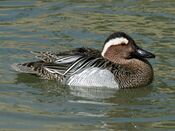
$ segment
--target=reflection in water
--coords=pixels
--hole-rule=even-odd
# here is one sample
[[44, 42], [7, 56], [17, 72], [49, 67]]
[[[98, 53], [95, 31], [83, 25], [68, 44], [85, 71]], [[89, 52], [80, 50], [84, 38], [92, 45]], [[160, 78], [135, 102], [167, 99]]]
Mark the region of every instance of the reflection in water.
[[107, 88], [103, 87], [80, 87], [70, 86], [70, 91], [71, 91], [70, 93], [75, 96], [81, 97], [89, 99], [105, 99], [109, 98], [114, 97], [116, 93], [118, 90], [118, 89]]
[[[137, 89], [133, 89], [121, 90], [108, 88], [80, 87], [73, 87], [61, 86], [58, 82], [54, 81], [42, 80], [34, 76], [33, 76], [26, 74], [18, 74], [16, 79], [16, 83], [22, 83], [28, 86], [30, 86], [34, 88], [41, 88], [43, 93], [42, 95], [50, 96], [63, 96], [68, 96], [72, 95], [76, 98], [67, 100], [69, 109], [71, 106], [71, 112], [75, 112], [73, 114], [77, 117], [84, 117], [84, 119], [95, 119], [96, 122], [101, 122], [99, 121], [103, 120], [102, 127], [100, 128], [111, 129], [111, 128], [116, 130], [124, 128], [125, 127], [125, 123], [127, 123], [127, 128], [130, 129], [137, 129], [139, 125], [140, 126], [143, 124], [136, 123], [140, 120], [138, 119], [133, 119], [137, 113], [137, 115], [140, 115], [138, 112], [139, 108], [140, 110], [140, 114], [143, 110], [143, 103], [138, 101], [137, 99], [141, 99], [145, 97], [150, 94], [152, 89], [148, 87]], [[95, 106], [96, 110], [95, 111], [87, 110], [88, 108], [90, 109]], [[75, 107], [78, 111], [73, 111]], [[144, 104], [146, 104], [146, 101], [144, 101]], [[66, 110], [68, 110], [66, 105]], [[92, 120], [89, 121], [93, 122]], [[39, 101], [42, 102], [42, 100]], [[53, 98], [56, 99], [55, 97]], [[45, 102], [47, 101], [46, 99]], [[51, 100], [54, 101], [56, 100]], [[127, 104], [128, 106], [125, 105]]]

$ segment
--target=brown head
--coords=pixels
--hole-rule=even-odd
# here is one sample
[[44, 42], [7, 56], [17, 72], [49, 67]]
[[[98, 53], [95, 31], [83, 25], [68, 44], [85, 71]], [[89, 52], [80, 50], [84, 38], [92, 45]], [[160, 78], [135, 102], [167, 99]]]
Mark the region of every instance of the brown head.
[[135, 42], [131, 37], [126, 34], [122, 32], [116, 32], [112, 34], [106, 39], [104, 47], [101, 54], [102, 56], [110, 61], [115, 62], [113, 63], [124, 64], [128, 61], [126, 60], [137, 59], [142, 60], [148, 58], [155, 58], [155, 55], [137, 46]]

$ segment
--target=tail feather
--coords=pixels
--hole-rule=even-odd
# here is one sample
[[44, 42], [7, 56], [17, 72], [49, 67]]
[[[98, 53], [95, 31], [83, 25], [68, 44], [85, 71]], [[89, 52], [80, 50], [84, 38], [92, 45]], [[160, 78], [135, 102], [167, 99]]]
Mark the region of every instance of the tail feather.
[[32, 67], [30, 67], [25, 64], [14, 63], [14, 64], [11, 65], [11, 66], [15, 71], [23, 73], [36, 74], [37, 74], [37, 70], [36, 72]]

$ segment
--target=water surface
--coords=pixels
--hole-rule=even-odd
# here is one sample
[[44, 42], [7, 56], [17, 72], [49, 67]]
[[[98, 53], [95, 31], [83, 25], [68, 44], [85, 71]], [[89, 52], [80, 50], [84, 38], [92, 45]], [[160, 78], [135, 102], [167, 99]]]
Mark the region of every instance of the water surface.
[[[95, 130], [109, 130], [113, 131], [120, 130], [144, 130], [165, 131], [175, 129], [175, 60], [174, 62], [175, 54], [175, 0], [126, 0], [122, 1], [108, 0], [86, 0], [82, 1], [78, 0], [49, 0], [51, 1], [43, 0], [0, 0], [0, 130], [14, 130], [18, 131], [23, 130], [53, 130]], [[83, 46], [101, 49], [104, 41], [108, 35], [115, 31], [123, 31], [131, 35], [140, 46], [156, 54], [156, 59], [150, 61], [153, 66], [155, 73], [155, 78], [152, 84], [147, 87], [136, 89], [115, 91], [109, 89], [79, 88], [70, 88], [60, 86], [57, 82], [53, 81], [42, 80], [34, 76], [19, 74], [13, 71], [10, 66], [13, 63], [35, 60], [34, 56], [29, 52], [32, 50], [43, 51], [47, 50], [57, 52]]]

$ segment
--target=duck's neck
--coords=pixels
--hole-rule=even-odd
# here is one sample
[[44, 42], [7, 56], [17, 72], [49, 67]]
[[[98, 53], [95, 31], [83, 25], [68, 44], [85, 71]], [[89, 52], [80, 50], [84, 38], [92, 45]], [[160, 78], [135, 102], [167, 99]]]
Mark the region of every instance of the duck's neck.
[[116, 79], [117, 79], [121, 88], [127, 88], [142, 87], [147, 85], [152, 82], [153, 78], [153, 70], [150, 64], [147, 60], [131, 59], [126, 61], [122, 63], [119, 64], [122, 64], [123, 69], [121, 70], [119, 70], [118, 74]]

